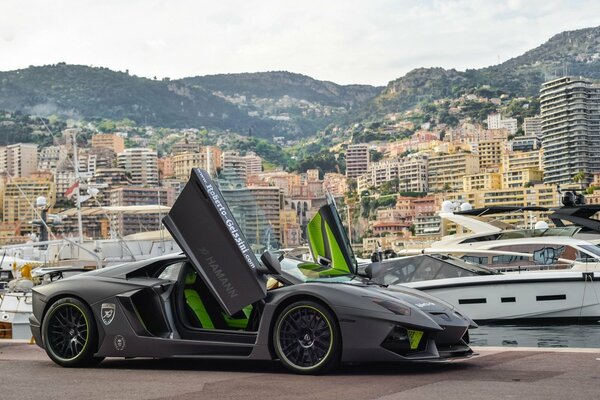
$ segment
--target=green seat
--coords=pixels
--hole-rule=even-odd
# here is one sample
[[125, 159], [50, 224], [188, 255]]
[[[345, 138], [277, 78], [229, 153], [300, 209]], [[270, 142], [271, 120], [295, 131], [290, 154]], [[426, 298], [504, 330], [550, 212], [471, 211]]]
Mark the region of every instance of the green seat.
[[195, 272], [191, 271], [186, 276], [185, 283], [186, 287], [184, 290], [184, 294], [186, 303], [196, 316], [202, 328], [209, 329], [214, 329], [215, 327], [213, 322], [199, 294], [193, 286], [196, 282], [197, 276]]
[[[248, 325], [249, 319], [253, 309], [252, 305], [247, 306], [237, 313], [231, 316], [221, 310], [216, 301], [212, 300], [212, 304], [207, 298], [208, 305], [199, 294], [198, 290], [202, 290], [203, 285], [199, 285], [196, 272], [191, 270], [186, 274], [184, 294], [185, 300], [187, 305], [197, 320], [201, 328], [206, 329], [213, 329], [217, 328], [222, 329], [228, 328], [233, 329], [246, 329]], [[212, 315], [208, 308], [213, 304]], [[220, 309], [217, 312], [215, 308]]]

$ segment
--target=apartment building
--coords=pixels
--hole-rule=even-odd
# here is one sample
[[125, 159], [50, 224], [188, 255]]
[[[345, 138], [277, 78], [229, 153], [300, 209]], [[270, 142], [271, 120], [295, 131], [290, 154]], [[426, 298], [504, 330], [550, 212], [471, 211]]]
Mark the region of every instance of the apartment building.
[[517, 151], [507, 152], [503, 154], [502, 167], [503, 172], [504, 171], [526, 169], [535, 169], [543, 172], [543, 152], [542, 148], [537, 150], [525, 151]]
[[478, 173], [480, 169], [479, 164], [479, 158], [477, 154], [463, 153], [445, 154], [439, 154], [431, 156], [428, 163], [428, 186], [430, 192], [441, 191], [460, 191], [463, 187], [463, 176]]
[[465, 175], [463, 178], [463, 190], [466, 191], [482, 190], [499, 189], [502, 187], [502, 174], [493, 172], [482, 172], [477, 174]]
[[131, 176], [132, 183], [135, 185], [153, 187], [158, 186], [159, 181], [158, 172], [158, 161], [157, 152], [154, 150], [146, 148], [131, 148], [125, 150], [117, 155], [117, 166], [126, 170]]
[[48, 206], [51, 207], [55, 204], [56, 198], [56, 188], [51, 174], [48, 173], [44, 174], [37, 174], [37, 176], [13, 178], [6, 183], [4, 189], [4, 194], [2, 200], [2, 222], [9, 224], [18, 224], [20, 234], [25, 235], [32, 233], [37, 233], [38, 228], [32, 225], [31, 221], [39, 218], [35, 208], [35, 202], [38, 197], [42, 196], [46, 198]]
[[49, 146], [41, 148], [39, 152], [38, 159], [38, 170], [43, 171], [51, 171], [56, 170], [61, 163], [66, 160], [68, 156], [66, 146], [62, 145], [56, 146]]
[[355, 178], [366, 173], [370, 163], [369, 146], [368, 144], [352, 144], [348, 146], [346, 154], [346, 178]]
[[525, 136], [516, 137], [510, 141], [508, 146], [509, 150], [514, 151], [529, 151], [536, 150], [540, 148], [540, 141], [538, 137], [533, 135], [529, 135]]
[[[112, 189], [106, 192], [108, 203], [112, 206], [160, 205], [166, 206], [170, 206], [175, 202], [174, 190], [171, 188], [157, 187], [125, 186]], [[147, 231], [157, 230], [161, 228], [163, 214], [158, 212], [154, 213], [143, 213], [145, 214], [123, 212], [110, 215], [111, 225], [114, 230], [121, 236]]]
[[505, 147], [505, 142], [500, 140], [486, 140], [472, 143], [472, 151], [479, 156], [479, 166], [480, 170], [490, 169], [491, 168], [498, 169], [502, 163], [502, 157]]
[[38, 170], [38, 156], [37, 145], [32, 143], [17, 143], [1, 147], [0, 148], [0, 173], [7, 173], [14, 178], [21, 177], [29, 177]]
[[125, 148], [124, 138], [115, 134], [110, 134], [100, 133], [92, 136], [91, 143], [91, 148], [103, 148], [112, 150], [116, 154], [123, 152]]
[[541, 139], [542, 133], [542, 120], [540, 116], [536, 116], [534, 117], [527, 117], [524, 119], [523, 128], [525, 136], [534, 136]]
[[550, 184], [568, 184], [573, 182], [573, 177], [581, 171], [585, 173], [585, 180], [590, 182], [594, 173], [600, 171], [600, 86], [582, 78], [570, 77], [564, 77], [543, 83], [540, 95], [540, 101], [542, 125], [542, 137], [544, 152], [544, 182]]
[[520, 188], [533, 185], [543, 183], [543, 172], [536, 169], [519, 169], [517, 170], [512, 170], [506, 171], [502, 173], [502, 188]]

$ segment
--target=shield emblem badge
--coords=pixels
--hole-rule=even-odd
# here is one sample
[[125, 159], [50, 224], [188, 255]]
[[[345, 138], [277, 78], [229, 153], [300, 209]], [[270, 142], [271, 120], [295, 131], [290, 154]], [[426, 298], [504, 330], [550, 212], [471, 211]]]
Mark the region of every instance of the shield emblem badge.
[[103, 303], [101, 306], [101, 318], [103, 322], [105, 325], [109, 325], [113, 320], [115, 315], [115, 308], [116, 310], [115, 304], [111, 303]]

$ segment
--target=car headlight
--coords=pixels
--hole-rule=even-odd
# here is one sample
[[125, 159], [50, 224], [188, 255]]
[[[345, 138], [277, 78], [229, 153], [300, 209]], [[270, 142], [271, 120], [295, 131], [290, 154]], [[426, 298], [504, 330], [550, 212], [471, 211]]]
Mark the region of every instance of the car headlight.
[[410, 307], [408, 307], [400, 303], [384, 299], [372, 297], [365, 297], [370, 300], [395, 314], [400, 315], [407, 316], [411, 315], [411, 311]]

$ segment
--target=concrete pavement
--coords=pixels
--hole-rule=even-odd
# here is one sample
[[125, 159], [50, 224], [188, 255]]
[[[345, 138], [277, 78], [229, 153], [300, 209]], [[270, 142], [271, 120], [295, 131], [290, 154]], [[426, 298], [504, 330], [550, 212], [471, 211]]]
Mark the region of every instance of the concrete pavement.
[[479, 356], [465, 361], [440, 364], [366, 364], [346, 366], [330, 375], [314, 377], [289, 374], [276, 362], [251, 362], [183, 359], [159, 360], [136, 359], [132, 360], [106, 359], [99, 367], [88, 369], [67, 369], [56, 366], [36, 345], [0, 340], [0, 399], [17, 399], [230, 399], [260, 400], [277, 399], [400, 399], [504, 399], [509, 398], [532, 399], [600, 399], [600, 349], [560, 349], [478, 348]]

